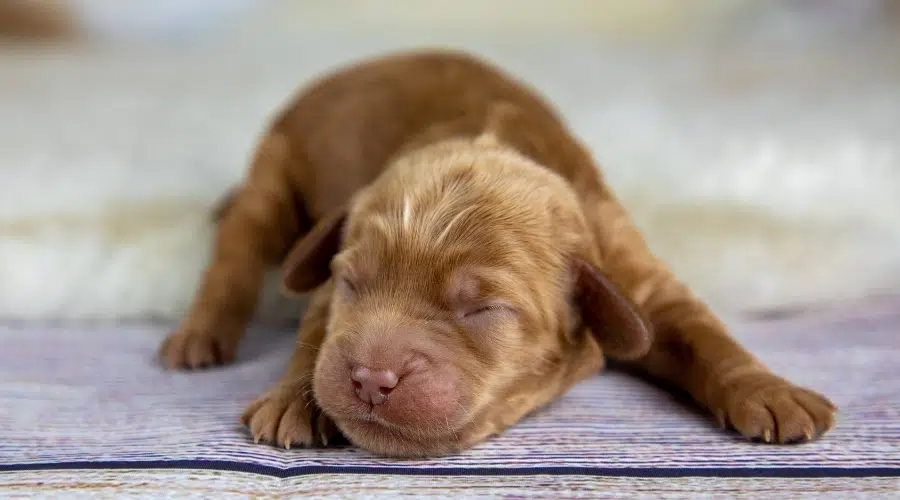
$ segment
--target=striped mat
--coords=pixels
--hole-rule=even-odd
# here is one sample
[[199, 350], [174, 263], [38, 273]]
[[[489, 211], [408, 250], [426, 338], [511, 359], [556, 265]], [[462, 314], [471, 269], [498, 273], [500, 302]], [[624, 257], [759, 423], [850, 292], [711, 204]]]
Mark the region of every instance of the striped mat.
[[649, 498], [714, 496], [758, 498], [900, 497], [900, 300], [889, 300], [792, 318], [736, 325], [734, 334], [774, 369], [799, 383], [827, 394], [840, 408], [837, 428], [816, 443], [782, 447], [752, 444], [715, 428], [709, 419], [681, 400], [639, 380], [611, 370], [581, 384], [564, 397], [498, 437], [462, 454], [439, 459], [409, 461], [381, 458], [353, 448], [290, 451], [254, 444], [237, 420], [245, 405], [279, 377], [294, 340], [292, 331], [252, 328], [233, 367], [192, 374], [164, 372], [154, 364], [153, 355], [167, 328], [161, 325], [0, 325], [0, 497], [276, 498], [291, 493], [312, 498], [452, 497]]

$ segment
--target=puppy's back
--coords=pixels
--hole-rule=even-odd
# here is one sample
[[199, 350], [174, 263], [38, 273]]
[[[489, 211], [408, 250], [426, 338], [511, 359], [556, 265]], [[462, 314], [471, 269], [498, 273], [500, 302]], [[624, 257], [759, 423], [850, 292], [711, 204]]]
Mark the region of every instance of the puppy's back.
[[499, 103], [513, 106], [518, 111], [512, 121], [500, 131], [500, 139], [522, 153], [570, 178], [585, 166], [590, 168], [591, 161], [550, 105], [527, 85], [491, 64], [466, 53], [451, 51], [422, 51], [397, 54], [363, 61], [334, 71], [305, 88], [288, 108], [275, 119], [274, 128], [289, 138], [296, 160], [293, 175], [314, 219], [333, 208], [335, 202], [317, 203], [325, 192], [329, 200], [346, 200], [358, 189], [372, 181], [398, 152], [417, 145], [454, 137], [473, 137], [483, 132], [492, 109]]

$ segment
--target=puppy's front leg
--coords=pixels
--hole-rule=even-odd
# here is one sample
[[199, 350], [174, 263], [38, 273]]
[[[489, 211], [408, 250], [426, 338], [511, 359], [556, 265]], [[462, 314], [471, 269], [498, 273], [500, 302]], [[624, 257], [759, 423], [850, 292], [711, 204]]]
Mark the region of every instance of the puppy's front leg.
[[248, 406], [241, 418], [242, 424], [248, 426], [255, 441], [261, 441], [288, 448], [294, 445], [302, 446], [327, 445], [339, 432], [333, 422], [316, 405], [312, 387], [314, 369], [320, 346], [324, 340], [329, 312], [329, 305], [333, 286], [330, 280], [314, 293], [300, 329], [297, 343], [287, 370], [281, 380]]
[[655, 338], [649, 354], [631, 363], [641, 371], [684, 389], [698, 402], [711, 411], [721, 425], [731, 427], [750, 439], [766, 442], [788, 443], [810, 440], [833, 427], [836, 408], [828, 399], [810, 390], [797, 386], [773, 373], [732, 338], [718, 318], [652, 254], [621, 206], [610, 194], [591, 204], [592, 217], [605, 271], [652, 323]]
[[274, 133], [264, 137], [257, 150], [249, 174], [221, 215], [212, 263], [207, 268], [198, 292], [187, 317], [176, 331], [163, 344], [158, 352], [161, 362], [168, 368], [194, 368], [231, 362], [240, 338], [255, 311], [267, 267], [276, 264], [299, 235], [298, 218], [293, 195], [285, 171], [289, 156], [286, 138]]

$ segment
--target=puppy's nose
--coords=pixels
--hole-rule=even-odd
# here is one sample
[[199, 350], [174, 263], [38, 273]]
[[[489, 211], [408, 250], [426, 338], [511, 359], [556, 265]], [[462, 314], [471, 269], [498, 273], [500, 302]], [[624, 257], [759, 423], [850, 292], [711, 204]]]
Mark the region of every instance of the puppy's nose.
[[357, 396], [364, 402], [374, 405], [378, 405], [387, 401], [390, 393], [398, 383], [399, 378], [393, 371], [387, 370], [374, 371], [362, 366], [356, 366], [351, 372], [351, 377]]

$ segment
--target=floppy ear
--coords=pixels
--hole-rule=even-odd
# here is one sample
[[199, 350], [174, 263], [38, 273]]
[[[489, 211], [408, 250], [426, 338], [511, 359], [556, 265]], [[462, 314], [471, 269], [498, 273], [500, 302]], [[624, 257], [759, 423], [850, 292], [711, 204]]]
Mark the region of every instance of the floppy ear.
[[297, 295], [309, 292], [323, 283], [330, 277], [330, 264], [333, 257], [339, 251], [344, 221], [346, 217], [346, 209], [342, 208], [329, 214], [318, 221], [308, 233], [297, 241], [285, 259], [282, 265], [282, 288], [287, 293]]
[[591, 331], [606, 355], [613, 359], [624, 360], [632, 360], [642, 357], [649, 351], [652, 341], [651, 329], [630, 301], [622, 295], [606, 277], [590, 263], [580, 258], [575, 258], [575, 300], [585, 324]]

